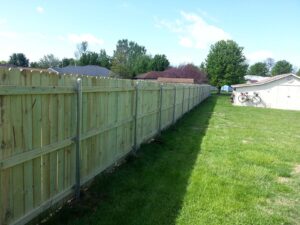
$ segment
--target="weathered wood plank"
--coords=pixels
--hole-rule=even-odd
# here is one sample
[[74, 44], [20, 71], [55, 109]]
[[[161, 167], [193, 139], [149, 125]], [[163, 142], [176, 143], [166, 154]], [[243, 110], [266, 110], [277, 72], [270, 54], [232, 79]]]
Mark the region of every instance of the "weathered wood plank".
[[[12, 129], [12, 155], [16, 155], [21, 153], [24, 149], [24, 137], [23, 133], [22, 108], [22, 96], [11, 96], [11, 105], [12, 109], [10, 113], [11, 117]], [[24, 176], [24, 164], [19, 164], [12, 168], [13, 186], [12, 188], [13, 192], [13, 215], [15, 219], [23, 215], [25, 211], [24, 208], [25, 204], [24, 199], [24, 179], [26, 179]], [[19, 70], [11, 70], [8, 75], [11, 83], [15, 85], [21, 85], [21, 74]]]
[[[0, 103], [1, 111], [0, 109], [1, 119], [0, 140], [1, 146], [1, 150], [0, 155], [1, 159], [6, 159], [11, 157], [12, 153], [12, 128], [10, 116], [11, 108], [11, 96], [0, 96]], [[13, 201], [12, 178], [12, 170], [13, 169], [9, 168], [4, 170], [0, 170], [0, 177], [1, 181], [0, 186], [0, 224], [7, 224], [14, 219], [13, 210]], [[0, 70], [0, 80], [2, 84], [9, 84], [9, 76], [8, 72], [4, 70]]]
[[[42, 137], [41, 127], [42, 115], [42, 107], [41, 96], [39, 95], [32, 95], [32, 145], [33, 149], [40, 149], [42, 145], [41, 139]], [[41, 203], [41, 181], [42, 183], [41, 176], [42, 176], [41, 169], [41, 156], [37, 156], [39, 157], [33, 158], [33, 174], [34, 172], [33, 181], [33, 188], [34, 206], [36, 207], [40, 205]], [[34, 86], [40, 86], [41, 84], [41, 77], [39, 72], [35, 70], [32, 74], [31, 79], [32, 77], [31, 84]], [[30, 151], [31, 153], [34, 151]]]
[[[23, 95], [22, 98], [22, 113], [23, 131], [24, 147], [23, 151], [26, 152], [30, 151], [33, 147], [33, 143], [32, 142], [33, 138], [32, 133], [33, 128], [32, 125], [33, 116], [32, 113], [32, 100], [30, 95]], [[26, 213], [32, 210], [34, 206], [33, 199], [33, 161], [31, 160], [24, 163], [24, 193], [25, 209], [25, 213]], [[31, 78], [32, 74], [27, 71], [22, 71], [21, 74], [21, 85], [27, 86], [31, 86], [31, 82], [32, 82]]]
[[[57, 97], [57, 115], [58, 113], [57, 122], [57, 141], [59, 142], [64, 140], [65, 136], [64, 123], [65, 118], [64, 103], [65, 105], [64, 98], [64, 94], [59, 94]], [[57, 191], [58, 193], [64, 190], [65, 168], [65, 159], [64, 155], [65, 149], [60, 149], [57, 153]], [[64, 76], [59, 76], [58, 82], [58, 86], [63, 86], [64, 84]]]
[[[41, 131], [42, 135], [41, 140], [41, 146], [46, 146], [50, 144], [50, 124], [49, 111], [50, 95], [43, 95], [41, 96], [42, 108], [42, 124]], [[42, 186], [41, 188], [42, 192], [42, 200], [43, 202], [48, 200], [50, 196], [50, 158], [49, 154], [46, 154], [42, 156], [42, 159], [41, 165], [42, 173], [41, 182]], [[49, 85], [50, 83], [49, 75], [44, 73], [41, 77], [41, 86], [44, 87]]]

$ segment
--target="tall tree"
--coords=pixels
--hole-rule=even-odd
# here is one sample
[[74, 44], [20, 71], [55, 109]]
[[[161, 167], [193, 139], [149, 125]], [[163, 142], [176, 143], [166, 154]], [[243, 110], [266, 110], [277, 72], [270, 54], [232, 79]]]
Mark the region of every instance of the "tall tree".
[[9, 61], [7, 62], [10, 64], [11, 64], [22, 67], [28, 67], [29, 65], [29, 59], [26, 58], [25, 54], [21, 53], [13, 53], [10, 57]]
[[166, 56], [166, 55], [163, 54], [163, 55], [156, 54], [153, 58], [151, 64], [151, 70], [156, 71], [163, 71], [169, 67], [170, 63]]
[[133, 66], [133, 73], [136, 75], [144, 73], [150, 71], [151, 69], [152, 58], [148, 55], [141, 55], [141, 56], [137, 58]]
[[106, 51], [103, 49], [101, 49], [99, 54], [98, 57], [98, 62], [99, 66], [106, 67], [104, 68], [110, 69], [111, 67], [111, 57], [107, 55]]
[[76, 63], [75, 59], [71, 58], [63, 58], [61, 62], [61, 67], [72, 66], [76, 65]]
[[205, 74], [207, 70], [206, 69], [206, 64], [207, 63], [203, 62], [201, 63], [199, 69], [200, 67], [200, 71], [204, 72]]
[[277, 62], [276, 63], [272, 69], [272, 71], [271, 71], [273, 76], [281, 74], [290, 73], [291, 73], [293, 69], [293, 65], [287, 61], [286, 60], [282, 60]]
[[86, 41], [82, 41], [81, 43], [77, 44], [77, 51], [75, 51], [75, 56], [78, 60], [82, 55], [82, 54], [86, 53], [88, 49], [88, 42]]
[[248, 74], [262, 76], [267, 76], [269, 71], [267, 64], [262, 62], [257, 62], [259, 63], [256, 63], [250, 66], [249, 71], [248, 69]]
[[98, 53], [94, 52], [86, 52], [82, 54], [79, 60], [79, 64], [83, 66], [88, 65], [98, 65]]
[[39, 61], [38, 63], [40, 68], [46, 68], [55, 67], [59, 67], [59, 66], [61, 63], [59, 59], [52, 54], [47, 54], [49, 55], [44, 55]]
[[211, 46], [210, 51], [206, 59], [206, 68], [210, 82], [213, 85], [217, 87], [219, 93], [223, 85], [229, 85], [239, 83], [243, 81], [243, 78], [246, 73], [248, 66], [246, 63], [246, 59], [243, 53], [243, 47], [241, 47], [235, 42], [231, 40], [226, 41], [222, 40]]
[[275, 64], [275, 60], [272, 58], [267, 58], [265, 61], [266, 64], [268, 69], [268, 75], [271, 75], [271, 72], [272, 68]]
[[31, 68], [39, 68], [39, 63], [37, 62], [31, 62], [30, 65]]
[[116, 50], [114, 52], [112, 60], [112, 65], [111, 70], [115, 73], [120, 75], [121, 77], [126, 78], [133, 78], [137, 73], [136, 69], [135, 69], [138, 58], [146, 55], [146, 48], [143, 46], [141, 46], [136, 43], [132, 41], [128, 41], [127, 39], [122, 39], [124, 40], [119, 40], [116, 46]]

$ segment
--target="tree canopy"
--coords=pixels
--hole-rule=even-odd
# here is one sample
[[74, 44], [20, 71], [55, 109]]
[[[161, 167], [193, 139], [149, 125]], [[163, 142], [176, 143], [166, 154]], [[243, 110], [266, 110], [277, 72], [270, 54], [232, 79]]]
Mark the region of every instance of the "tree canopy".
[[79, 59], [82, 55], [83, 54], [87, 52], [88, 48], [88, 42], [86, 41], [82, 41], [81, 43], [77, 44], [77, 51], [75, 51], [75, 54], [74, 52], [76, 58]]
[[153, 58], [151, 64], [151, 69], [154, 71], [163, 71], [169, 67], [170, 63], [166, 56], [166, 55], [163, 54], [163, 55], [156, 54]]
[[263, 62], [258, 62], [250, 66], [249, 71], [248, 69], [248, 74], [253, 75], [264, 76], [268, 76], [269, 69], [267, 64]]
[[61, 67], [65, 67], [71, 65], [72, 66], [76, 65], [76, 63], [75, 59], [71, 58], [63, 58], [61, 62]]
[[108, 55], [107, 54], [105, 50], [106, 49], [101, 49], [99, 54], [98, 57], [98, 62], [99, 66], [100, 66], [110, 69], [111, 67], [111, 57]]
[[219, 93], [221, 89], [221, 86], [234, 84], [242, 82], [246, 73], [248, 66], [246, 63], [246, 59], [243, 53], [243, 47], [241, 47], [235, 42], [231, 40], [221, 40], [211, 46], [209, 53], [206, 59], [205, 66], [208, 76], [210, 83], [218, 88]]
[[265, 61], [266, 64], [268, 69], [268, 75], [271, 75], [271, 72], [272, 68], [275, 64], [275, 60], [272, 58], [267, 58]]
[[293, 71], [293, 65], [287, 61], [285, 60], [281, 60], [277, 62], [276, 63], [273, 67], [271, 73], [273, 76], [281, 74], [290, 73]]
[[39, 60], [38, 64], [39, 68], [43, 68], [58, 67], [60, 66], [61, 62], [59, 59], [52, 54], [47, 54], [49, 55], [45, 55]]
[[140, 65], [143, 65], [146, 58], [145, 59], [146, 53], [146, 48], [143, 46], [138, 45], [137, 43], [132, 41], [128, 41], [127, 39], [122, 39], [124, 40], [119, 40], [116, 46], [116, 50], [114, 52], [112, 59], [112, 65], [111, 70], [115, 73], [120, 75], [121, 77], [126, 78], [131, 78], [135, 77], [138, 73], [142, 72], [146, 72], [146, 68], [145, 70], [141, 70]]
[[21, 53], [13, 53], [10, 57], [8, 63], [11, 64], [22, 67], [28, 67], [29, 65], [29, 59], [26, 58], [25, 54]]
[[79, 60], [79, 65], [83, 66], [88, 65], [98, 65], [98, 53], [94, 52], [83, 52]]

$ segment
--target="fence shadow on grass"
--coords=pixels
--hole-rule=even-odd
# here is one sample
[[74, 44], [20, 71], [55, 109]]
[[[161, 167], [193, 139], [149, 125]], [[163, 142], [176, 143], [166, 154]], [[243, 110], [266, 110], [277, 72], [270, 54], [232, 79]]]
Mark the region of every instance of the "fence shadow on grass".
[[161, 137], [157, 138], [151, 143], [143, 145], [138, 152], [136, 157], [129, 157], [124, 164], [111, 173], [105, 173], [96, 178], [88, 191], [84, 193], [83, 199], [78, 203], [65, 207], [56, 215], [49, 220], [46, 224], [75, 224], [121, 225], [161, 224], [170, 225], [175, 224], [178, 215], [180, 211], [188, 183], [191, 174], [198, 155], [201, 151], [201, 143], [204, 136], [217, 99], [215, 95], [205, 101], [185, 116], [173, 127], [162, 133]]

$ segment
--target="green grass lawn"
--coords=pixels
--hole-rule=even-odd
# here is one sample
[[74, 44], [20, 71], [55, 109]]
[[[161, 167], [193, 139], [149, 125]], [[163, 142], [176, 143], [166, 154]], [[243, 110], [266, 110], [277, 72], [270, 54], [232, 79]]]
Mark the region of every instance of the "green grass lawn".
[[176, 126], [164, 132], [160, 138], [153, 142], [142, 146], [136, 157], [128, 158], [126, 163], [119, 167], [112, 173], [108, 173], [98, 176], [80, 203], [65, 207], [46, 224], [65, 224], [80, 225], [85, 224], [146, 225], [225, 224], [300, 224], [300, 112], [231, 106], [229, 102], [229, 96], [218, 96], [214, 95], [208, 99], [178, 122]]

